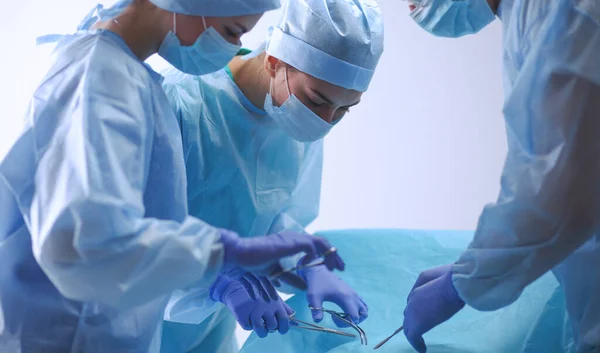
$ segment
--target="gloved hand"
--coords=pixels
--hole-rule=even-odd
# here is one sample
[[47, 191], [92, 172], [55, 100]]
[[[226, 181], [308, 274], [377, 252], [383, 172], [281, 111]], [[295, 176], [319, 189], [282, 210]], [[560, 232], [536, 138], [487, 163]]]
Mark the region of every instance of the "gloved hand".
[[281, 334], [287, 333], [290, 325], [289, 316], [294, 312], [279, 296], [269, 279], [262, 277], [257, 277], [240, 269], [235, 269], [219, 276], [210, 289], [211, 298], [226, 305], [242, 328], [246, 330], [254, 330], [260, 338], [264, 338], [271, 332], [277, 331]]
[[427, 349], [424, 341], [422, 335], [438, 325], [449, 319], [464, 307], [465, 303], [459, 296], [452, 282], [452, 264], [426, 270], [420, 274], [407, 299], [407, 306], [404, 312], [404, 332], [409, 342], [416, 351], [420, 353], [425, 353]]
[[[331, 246], [325, 238], [288, 231], [271, 235], [247, 238], [239, 237], [236, 233], [225, 230], [221, 230], [221, 239], [225, 248], [224, 264], [226, 269], [237, 267], [262, 275], [268, 275], [277, 270], [276, 266], [281, 258], [297, 254], [303, 252], [307, 254], [307, 258], [313, 259], [325, 253]], [[329, 270], [343, 270], [345, 265], [343, 261], [336, 252], [325, 258], [326, 266]]]
[[[309, 306], [316, 308], [323, 308], [323, 302], [328, 301], [337, 304], [349, 317], [353, 323], [358, 324], [365, 320], [368, 316], [368, 308], [366, 304], [352, 288], [340, 278], [331, 272], [324, 266], [318, 266], [301, 269], [298, 272], [308, 284], [308, 288], [306, 296]], [[318, 310], [312, 310], [313, 320], [318, 323], [323, 319], [323, 312]], [[339, 327], [348, 327], [349, 325], [334, 316], [333, 321]], [[299, 263], [307, 263], [305, 259], [301, 259]]]

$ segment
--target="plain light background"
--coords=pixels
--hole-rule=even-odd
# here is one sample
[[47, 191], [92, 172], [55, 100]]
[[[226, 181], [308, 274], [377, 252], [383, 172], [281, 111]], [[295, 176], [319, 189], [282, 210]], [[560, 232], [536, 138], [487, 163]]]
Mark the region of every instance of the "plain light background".
[[[385, 19], [385, 51], [369, 90], [358, 107], [354, 108], [326, 139], [325, 162], [322, 189], [321, 214], [310, 230], [360, 228], [474, 229], [482, 207], [495, 199], [499, 190], [499, 179], [506, 149], [504, 126], [502, 117], [501, 60], [501, 26], [497, 21], [478, 35], [455, 40], [434, 38], [423, 31], [409, 19], [406, 3], [398, 0], [379, 0]], [[71, 32], [96, 2], [88, 0], [21, 0], [4, 2], [3, 7], [4, 19], [0, 24], [0, 41], [3, 45], [0, 61], [3, 83], [0, 87], [0, 158], [4, 156], [21, 129], [29, 99], [48, 65], [52, 46], [35, 47], [35, 38], [41, 34]], [[265, 15], [253, 32], [243, 38], [245, 47], [256, 48], [265, 37], [268, 27], [278, 22], [279, 10]], [[158, 69], [166, 65], [160, 58], [152, 58], [149, 62]], [[238, 329], [237, 338], [242, 342], [248, 334]], [[115, 1], [104, 1], [108, 6]]]

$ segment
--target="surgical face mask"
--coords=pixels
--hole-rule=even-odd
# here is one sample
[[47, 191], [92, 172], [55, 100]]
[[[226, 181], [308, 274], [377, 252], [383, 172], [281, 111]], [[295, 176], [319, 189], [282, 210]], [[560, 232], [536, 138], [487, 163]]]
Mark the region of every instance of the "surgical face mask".
[[265, 110], [285, 133], [291, 138], [300, 142], [313, 142], [318, 140], [327, 135], [333, 126], [322, 119], [302, 103], [295, 95], [291, 94], [289, 87], [288, 79], [287, 66], [285, 69], [285, 81], [289, 97], [280, 107], [274, 106], [271, 94], [273, 86], [273, 81], [271, 80], [270, 92], [267, 94], [264, 105]]
[[176, 15], [174, 12], [173, 17], [173, 31], [169, 32], [163, 41], [159, 49], [158, 54], [176, 68], [183, 72], [194, 75], [202, 75], [217, 71], [225, 67], [238, 52], [241, 46], [228, 43], [213, 27], [207, 28], [205, 18], [202, 17], [205, 30], [191, 46], [182, 46], [180, 41], [176, 35]]
[[408, 0], [409, 3], [417, 7], [411, 12], [411, 16], [418, 25], [435, 36], [457, 38], [469, 34], [475, 34], [481, 30], [495, 19], [495, 16], [486, 0]]

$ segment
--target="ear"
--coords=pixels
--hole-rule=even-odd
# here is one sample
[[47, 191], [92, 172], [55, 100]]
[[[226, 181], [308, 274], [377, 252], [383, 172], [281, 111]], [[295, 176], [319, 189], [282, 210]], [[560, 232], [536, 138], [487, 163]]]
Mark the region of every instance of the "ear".
[[265, 64], [265, 70], [271, 78], [275, 78], [276, 74], [276, 69], [280, 62], [280, 60], [272, 56], [267, 54], [265, 57], [264, 66]]

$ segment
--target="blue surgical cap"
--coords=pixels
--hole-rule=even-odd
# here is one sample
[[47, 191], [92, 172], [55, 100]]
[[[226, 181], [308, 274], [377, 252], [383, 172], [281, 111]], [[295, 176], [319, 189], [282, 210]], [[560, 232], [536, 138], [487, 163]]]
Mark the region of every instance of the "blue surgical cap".
[[283, 17], [279, 25], [273, 29], [266, 51], [270, 55], [275, 57], [301, 71], [317, 78], [342, 87], [362, 92], [366, 91], [383, 50], [384, 30], [382, 14], [377, 4], [372, 0], [288, 0], [283, 10]]
[[[280, 0], [150, 0], [151, 3], [164, 10], [171, 12], [195, 16], [218, 17], [227, 17], [260, 14], [280, 7]], [[102, 5], [97, 5], [98, 17], [89, 17], [94, 20], [98, 19], [103, 20], [114, 17], [121, 13], [133, 0], [120, 0], [114, 5], [106, 9]]]
[[149, 0], [158, 7], [167, 11], [189, 15], [215, 17], [224, 17], [260, 14], [280, 7], [280, 0]]

